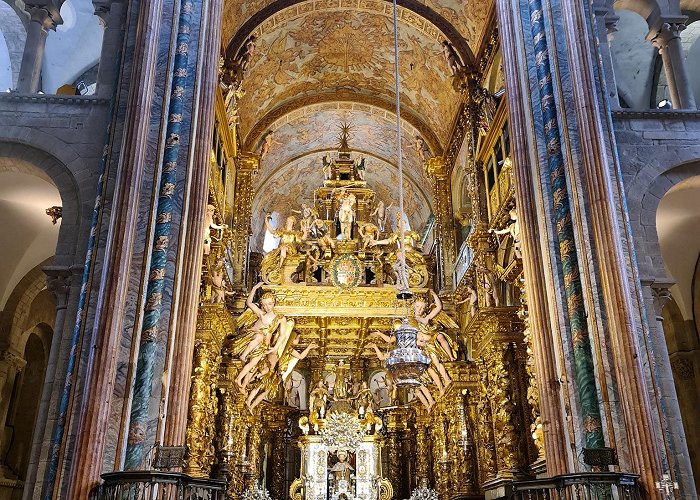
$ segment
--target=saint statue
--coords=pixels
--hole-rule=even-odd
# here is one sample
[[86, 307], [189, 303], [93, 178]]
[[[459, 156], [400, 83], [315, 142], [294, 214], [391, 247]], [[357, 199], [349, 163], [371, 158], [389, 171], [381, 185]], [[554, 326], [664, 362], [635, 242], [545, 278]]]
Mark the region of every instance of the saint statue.
[[335, 380], [333, 390], [333, 396], [335, 400], [340, 400], [348, 398], [348, 390], [349, 374], [348, 376], [349, 369], [348, 365], [342, 360], [340, 360], [335, 371]]
[[510, 234], [513, 239], [513, 245], [514, 249], [515, 257], [519, 259], [522, 258], [520, 246], [520, 226], [518, 220], [518, 214], [517, 210], [514, 206], [509, 212], [510, 217], [512, 221], [506, 228], [501, 230], [489, 229], [489, 232], [497, 235]]
[[332, 165], [333, 161], [329, 152], [322, 159], [322, 169], [324, 176], [324, 180], [331, 180], [332, 176]]
[[351, 193], [347, 193], [345, 189], [341, 188], [338, 196], [338, 200], [340, 205], [338, 209], [337, 216], [340, 225], [341, 235], [341, 239], [346, 240], [346, 241], [352, 239], [352, 227], [355, 220], [355, 207], [356, 199], [355, 195]]
[[308, 421], [314, 428], [314, 430], [318, 431], [320, 421], [325, 418], [327, 402], [329, 398], [329, 394], [324, 384], [323, 380], [319, 380], [316, 387], [311, 392], [309, 398], [309, 414]]
[[362, 157], [360, 158], [356, 158], [354, 162], [356, 172], [359, 179], [359, 180], [364, 181], [365, 179], [365, 174], [366, 170], [365, 163], [365, 159], [366, 158]]
[[387, 213], [388, 209], [393, 205], [393, 202], [386, 208], [384, 202], [380, 200], [377, 204], [374, 210], [370, 215], [370, 217], [376, 217], [378, 227], [380, 232], [385, 232], [385, 228]]
[[220, 231], [229, 227], [225, 224], [218, 225], [214, 222], [215, 206], [208, 203], [204, 221], [204, 232], [203, 236], [204, 244], [204, 255], [209, 255], [211, 250], [211, 244], [213, 239], [220, 239], [221, 236], [214, 238], [211, 233], [212, 229]]
[[335, 453], [338, 460], [330, 469], [330, 471], [335, 481], [336, 491], [341, 490], [348, 491], [351, 476], [354, 469], [347, 461], [348, 455], [345, 450], [339, 450]]

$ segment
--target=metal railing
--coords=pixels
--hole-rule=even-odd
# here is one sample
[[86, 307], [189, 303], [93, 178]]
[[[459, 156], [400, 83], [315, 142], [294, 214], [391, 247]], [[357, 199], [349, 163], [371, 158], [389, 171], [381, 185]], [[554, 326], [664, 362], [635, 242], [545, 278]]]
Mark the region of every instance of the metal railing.
[[151, 471], [123, 471], [102, 474], [103, 483], [90, 493], [90, 500], [226, 500], [226, 481], [203, 478], [196, 478], [182, 473]]
[[510, 500], [556, 500], [560, 499], [573, 500], [637, 500], [642, 498], [638, 483], [638, 475], [623, 473], [583, 473], [562, 475], [543, 479], [524, 481], [513, 482]]

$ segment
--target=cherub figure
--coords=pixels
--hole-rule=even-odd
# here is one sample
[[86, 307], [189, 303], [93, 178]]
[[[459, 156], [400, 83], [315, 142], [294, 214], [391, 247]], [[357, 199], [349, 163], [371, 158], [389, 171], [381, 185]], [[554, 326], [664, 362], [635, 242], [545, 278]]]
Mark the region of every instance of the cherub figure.
[[443, 55], [447, 64], [450, 75], [454, 77], [464, 70], [464, 65], [461, 60], [454, 47], [449, 41], [445, 40], [441, 43]]
[[379, 235], [379, 228], [375, 224], [369, 223], [364, 223], [359, 228], [359, 233], [362, 240], [362, 250], [366, 251], [367, 247], [372, 245], [370, 244], [377, 239]]
[[233, 293], [226, 290], [225, 271], [224, 258], [219, 258], [209, 273], [209, 279], [211, 286], [211, 294], [210, 301], [212, 304], [223, 303], [226, 295], [230, 295]]
[[472, 284], [468, 284], [466, 287], [466, 291], [468, 292], [468, 296], [464, 299], [455, 303], [455, 305], [460, 305], [469, 302], [470, 317], [474, 317], [476, 314], [478, 302], [478, 295], [476, 290]]
[[509, 234], [512, 236], [513, 240], [514, 253], [516, 258], [520, 259], [522, 258], [520, 246], [520, 228], [517, 209], [514, 206], [509, 212], [512, 222], [505, 228], [501, 230], [489, 229], [489, 233], [498, 235]]
[[260, 153], [259, 153], [261, 161], [267, 156], [272, 145], [277, 144], [282, 144], [274, 139], [275, 135], [274, 131], [269, 131], [265, 136], [261, 145], [260, 149]]
[[254, 53], [257, 39], [256, 35], [251, 35], [244, 43], [240, 48], [234, 60], [237, 66], [240, 68], [241, 74], [245, 73], [250, 63], [251, 58]]

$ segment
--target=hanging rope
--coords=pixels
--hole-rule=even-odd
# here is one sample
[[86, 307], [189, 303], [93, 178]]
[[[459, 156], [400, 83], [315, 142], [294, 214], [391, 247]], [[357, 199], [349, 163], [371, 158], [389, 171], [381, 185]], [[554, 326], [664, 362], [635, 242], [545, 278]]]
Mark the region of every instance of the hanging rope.
[[394, 55], [395, 69], [394, 73], [395, 79], [395, 100], [398, 162], [399, 190], [399, 216], [397, 220], [400, 240], [399, 239], [400, 258], [403, 270], [407, 273], [405, 277], [408, 285], [408, 273], [406, 264], [404, 243], [405, 239], [405, 224], [403, 220], [404, 211], [403, 172], [401, 123], [400, 102], [399, 60], [398, 41], [397, 0], [393, 0], [393, 23], [394, 45]]

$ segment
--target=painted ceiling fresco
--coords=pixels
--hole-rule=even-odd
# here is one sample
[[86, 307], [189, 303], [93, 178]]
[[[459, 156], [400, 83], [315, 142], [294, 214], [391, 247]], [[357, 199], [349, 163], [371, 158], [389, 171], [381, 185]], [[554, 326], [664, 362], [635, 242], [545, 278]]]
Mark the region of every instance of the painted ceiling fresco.
[[[422, 4], [432, 10], [455, 28], [471, 48], [473, 54], [478, 52], [478, 45], [484, 31], [489, 11], [493, 4], [493, 0], [417, 0], [417, 4]], [[223, 40], [225, 45], [251, 17], [263, 9], [273, 4], [276, 0], [225, 0], [223, 12]], [[382, 5], [384, 9], [389, 3], [382, 0], [316, 0], [315, 4], [322, 4], [323, 8], [330, 9], [342, 6], [375, 4]]]
[[[251, 241], [252, 249], [261, 252], [264, 238], [264, 217], [267, 212], [273, 213], [273, 226], [283, 224], [285, 217], [293, 214], [292, 210], [299, 210], [301, 203], [313, 204], [313, 191], [323, 183], [323, 177], [321, 169], [321, 158], [328, 152], [324, 150], [313, 153], [293, 161], [264, 179], [257, 189], [253, 203], [251, 224], [253, 235]], [[383, 200], [387, 206], [397, 197], [398, 171], [396, 167], [376, 157], [366, 156], [367, 170], [366, 179], [369, 187], [375, 190], [377, 200]], [[425, 224], [431, 212], [429, 201], [430, 193], [420, 189], [416, 183], [404, 176], [404, 210], [408, 217], [412, 228], [419, 229]], [[336, 150], [328, 150], [332, 155], [336, 154]]]
[[[288, 162], [311, 151], [336, 150], [340, 123], [347, 123], [351, 126], [349, 142], [351, 150], [370, 154], [394, 165], [398, 164], [396, 142], [395, 115], [375, 107], [346, 103], [326, 103], [303, 108], [285, 116], [273, 125], [270, 130], [274, 132], [272, 145], [260, 165], [255, 186], [257, 190], [269, 175], [281, 168], [285, 168]], [[417, 131], [404, 122], [402, 126], [403, 137], [402, 141], [403, 165], [405, 174], [426, 189], [430, 186], [414, 145]]]
[[[312, 103], [314, 93], [335, 91], [342, 89], [374, 95], [387, 101], [393, 100], [393, 50], [393, 31], [391, 17], [384, 14], [385, 1], [366, 4], [382, 7], [380, 11], [341, 8], [330, 10], [316, 10], [300, 13], [299, 6], [308, 5], [313, 8], [322, 8], [325, 4], [321, 2], [297, 5], [279, 13], [289, 13], [284, 23], [259, 26], [257, 47], [244, 81], [246, 95], [240, 99], [240, 131], [243, 139], [263, 115], [293, 98], [304, 96]], [[422, 118], [444, 146], [447, 141], [460, 97], [453, 89], [440, 46], [443, 37], [437, 28], [415, 15], [416, 21], [412, 24], [401, 23], [399, 40], [401, 89], [402, 105], [410, 109]]]

